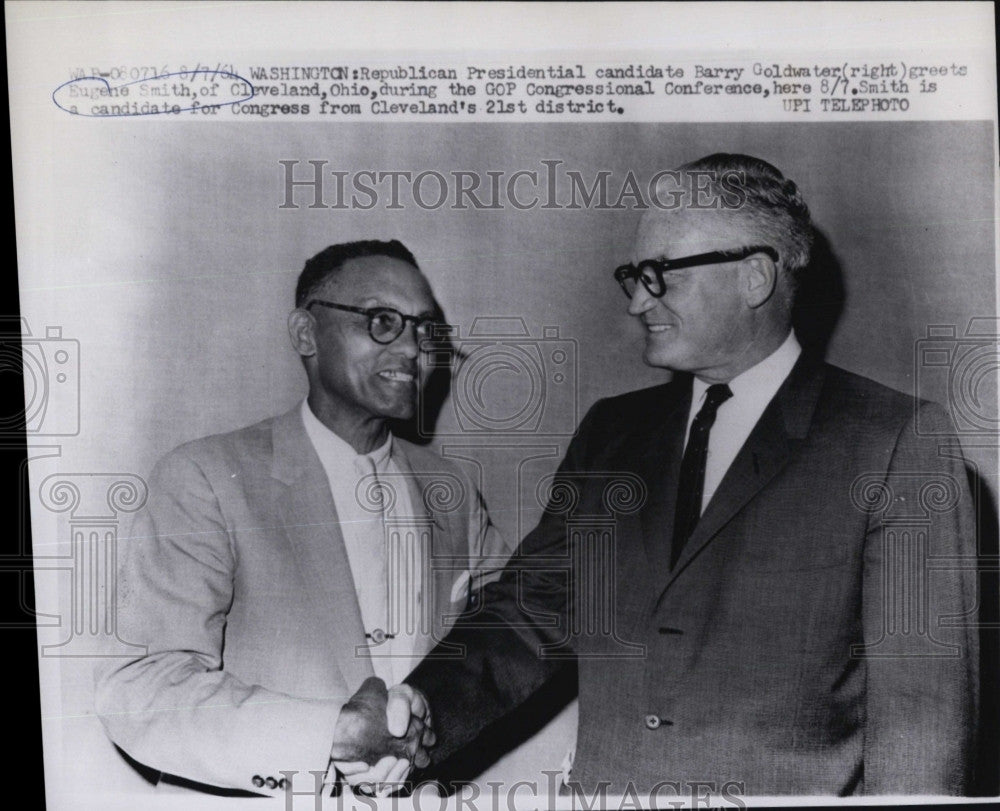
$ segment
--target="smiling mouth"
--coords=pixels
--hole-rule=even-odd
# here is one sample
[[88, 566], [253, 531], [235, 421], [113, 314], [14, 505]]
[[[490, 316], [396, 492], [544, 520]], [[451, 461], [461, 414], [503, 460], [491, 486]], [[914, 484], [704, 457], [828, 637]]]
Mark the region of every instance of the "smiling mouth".
[[653, 333], [661, 333], [675, 328], [675, 326], [671, 324], [645, 324], [646, 328], [648, 332]]
[[393, 382], [404, 383], [412, 383], [415, 379], [415, 374], [399, 370], [385, 370], [377, 373], [382, 378]]

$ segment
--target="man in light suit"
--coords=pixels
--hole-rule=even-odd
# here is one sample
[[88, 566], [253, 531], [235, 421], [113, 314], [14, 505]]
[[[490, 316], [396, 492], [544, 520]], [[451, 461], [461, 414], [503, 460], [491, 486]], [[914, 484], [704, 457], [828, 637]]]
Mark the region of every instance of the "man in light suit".
[[[645, 331], [645, 362], [675, 372], [670, 383], [600, 401], [586, 415], [556, 477], [552, 499], [537, 528], [524, 539], [500, 581], [485, 588], [482, 611], [458, 622], [446, 641], [466, 649], [462, 660], [427, 659], [406, 679], [411, 691], [389, 703], [390, 725], [399, 728], [408, 701], [420, 696], [429, 703], [439, 743], [431, 755], [439, 763], [529, 696], [573, 656], [579, 671], [579, 729], [569, 785], [583, 792], [641, 793], [653, 803], [699, 794], [963, 794], [970, 785], [977, 719], [976, 530], [967, 473], [943, 410], [831, 365], [801, 349], [790, 324], [798, 276], [807, 268], [813, 234], [808, 210], [795, 185], [767, 162], [747, 156], [722, 154], [698, 160], [667, 179], [659, 199], [679, 204], [646, 212], [638, 228], [633, 262], [615, 273]], [[613, 515], [614, 531], [577, 532], [567, 518]], [[629, 499], [608, 499], [608, 483], [616, 477], [634, 489]], [[558, 561], [602, 561], [605, 567], [582, 566], [559, 572]]]
[[148, 648], [143, 658], [113, 661], [100, 672], [95, 704], [110, 737], [129, 757], [160, 774], [164, 782], [218, 792], [282, 793], [292, 777], [296, 793], [318, 788], [332, 758], [355, 773], [376, 762], [371, 749], [381, 742], [394, 754], [392, 778], [402, 778], [432, 736], [426, 716], [415, 720], [396, 737], [362, 722], [374, 713], [384, 720], [385, 682], [396, 684], [445, 634], [456, 616], [476, 600], [480, 584], [507, 556], [473, 483], [451, 462], [391, 434], [389, 420], [409, 420], [426, 374], [420, 359], [441, 318], [430, 288], [411, 253], [400, 243], [370, 241], [331, 246], [305, 263], [288, 323], [292, 344], [303, 360], [309, 383], [308, 398], [287, 413], [234, 432], [195, 440], [169, 453], [156, 467], [149, 482], [149, 498], [121, 551], [118, 627], [121, 638]]

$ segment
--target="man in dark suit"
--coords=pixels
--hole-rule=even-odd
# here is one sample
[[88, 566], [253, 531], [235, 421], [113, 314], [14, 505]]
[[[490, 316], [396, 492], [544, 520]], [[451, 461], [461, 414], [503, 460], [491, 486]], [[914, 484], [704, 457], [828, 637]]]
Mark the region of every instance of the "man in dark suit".
[[99, 668], [95, 707], [110, 737], [126, 754], [152, 771], [160, 792], [193, 788], [214, 793], [283, 794], [292, 776], [297, 793], [313, 790], [334, 757], [349, 780], [380, 761], [371, 752], [385, 744], [393, 780], [405, 776], [420, 743], [434, 739], [420, 717], [393, 739], [385, 728], [386, 683], [395, 684], [438, 642], [507, 553], [473, 485], [455, 463], [391, 434], [391, 421], [410, 419], [428, 368], [421, 359], [440, 317], [431, 289], [411, 253], [400, 242], [362, 241], [331, 246], [308, 261], [300, 277], [287, 328], [310, 383], [308, 397], [284, 414], [238, 430], [188, 442], [161, 459], [149, 481], [149, 497], [123, 546], [119, 571], [118, 630], [124, 640], [147, 647], [146, 656], [109, 660]]
[[[645, 362], [675, 372], [670, 383], [600, 401], [587, 414], [560, 467], [545, 514], [518, 549], [501, 580], [487, 588], [481, 609], [457, 622], [446, 642], [465, 647], [462, 659], [426, 659], [407, 679], [411, 692], [390, 702], [390, 727], [402, 728], [406, 700], [428, 700], [439, 742], [431, 756], [440, 763], [547, 682], [570, 658], [579, 668], [579, 729], [569, 785], [583, 791], [650, 792], [654, 804], [699, 782], [745, 794], [962, 794], [969, 787], [976, 736], [978, 659], [973, 504], [960, 451], [939, 439], [951, 423], [941, 409], [825, 363], [801, 349], [791, 328], [792, 305], [800, 275], [809, 263], [813, 230], [797, 186], [768, 163], [748, 156], [719, 154], [683, 166], [659, 199], [677, 204], [645, 213], [638, 229], [633, 262], [615, 272], [646, 332]], [[632, 490], [627, 497], [608, 496], [617, 486]]]

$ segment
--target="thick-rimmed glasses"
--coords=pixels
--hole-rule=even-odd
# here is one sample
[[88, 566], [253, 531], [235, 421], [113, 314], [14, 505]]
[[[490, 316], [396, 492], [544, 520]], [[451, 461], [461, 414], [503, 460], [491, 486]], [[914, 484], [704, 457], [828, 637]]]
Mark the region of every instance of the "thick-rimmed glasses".
[[752, 246], [750, 247], [703, 253], [675, 259], [665, 260], [648, 259], [640, 261], [637, 266], [630, 263], [619, 267], [614, 272], [614, 277], [620, 285], [628, 298], [632, 298], [640, 280], [651, 296], [661, 298], [666, 290], [664, 275], [669, 271], [743, 260], [757, 253], [762, 253], [770, 257], [775, 263], [779, 259], [778, 251], [769, 246]]
[[368, 331], [372, 340], [380, 344], [389, 344], [396, 340], [403, 332], [407, 322], [413, 322], [418, 345], [425, 351], [430, 351], [438, 348], [445, 343], [450, 332], [449, 326], [434, 317], [407, 315], [389, 307], [364, 308], [317, 299], [313, 299], [304, 306], [306, 310], [314, 304], [329, 308], [359, 314], [368, 318]]

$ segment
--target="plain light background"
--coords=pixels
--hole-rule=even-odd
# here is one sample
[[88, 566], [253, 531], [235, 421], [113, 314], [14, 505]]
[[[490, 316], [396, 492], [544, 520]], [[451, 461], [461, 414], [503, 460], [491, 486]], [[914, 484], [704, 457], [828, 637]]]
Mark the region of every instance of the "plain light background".
[[[284, 124], [63, 120], [60, 151], [33, 169], [41, 181], [18, 200], [19, 231], [27, 238], [21, 264], [22, 311], [35, 335], [60, 325], [63, 337], [80, 341], [80, 435], [63, 440], [61, 455], [32, 464], [32, 488], [53, 472], [133, 473], [146, 476], [156, 459], [179, 443], [283, 412], [305, 396], [306, 384], [297, 356], [289, 348], [284, 319], [291, 307], [295, 280], [306, 258], [336, 241], [400, 238], [414, 252], [452, 322], [466, 335], [480, 315], [522, 318], [534, 338], [556, 326], [561, 344], [577, 361], [572, 398], [560, 395], [553, 417], [566, 433], [595, 399], [666, 380], [665, 372], [643, 366], [638, 325], [624, 313], [628, 303], [609, 274], [627, 259], [640, 211], [310, 210], [311, 192], [300, 189], [300, 209], [285, 211], [282, 160], [326, 160], [328, 170], [486, 171], [544, 170], [541, 161], [559, 160], [591, 181], [602, 169], [616, 190], [630, 169], [640, 179], [714, 151], [745, 152], [772, 162], [799, 186], [841, 266], [845, 308], [829, 345], [829, 361], [910, 393], [948, 404], [947, 372], [915, 369], [917, 343], [931, 325], [953, 325], [960, 336], [973, 317], [995, 318], [993, 126], [987, 122], [813, 124]], [[439, 449], [477, 462], [485, 496], [498, 527], [515, 540], [539, 515], [530, 494], [539, 475], [552, 471], [567, 439], [500, 434], [437, 438]], [[55, 671], [61, 684], [59, 706], [45, 708], [47, 744], [54, 741], [63, 763], [58, 779], [103, 789], [140, 789], [143, 785], [115, 755], [91, 709], [90, 662], [41, 660], [42, 679]], [[531, 742], [482, 777], [510, 781], [558, 768], [574, 728], [573, 707]], [[499, 372], [483, 388], [498, 413], [510, 413], [525, 395], [525, 375]], [[33, 502], [37, 553], [65, 537], [66, 527]], [[981, 467], [993, 501], [997, 492], [995, 451], [966, 442], [970, 459]], [[978, 393], [995, 419], [995, 365]], [[39, 573], [38, 578], [64, 596], [65, 574]], [[437, 430], [453, 434], [458, 424], [449, 402]], [[40, 629], [40, 642], [53, 644], [65, 634], [57, 628]]]

